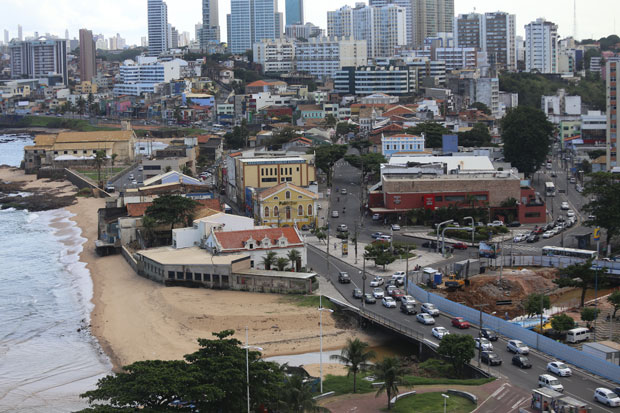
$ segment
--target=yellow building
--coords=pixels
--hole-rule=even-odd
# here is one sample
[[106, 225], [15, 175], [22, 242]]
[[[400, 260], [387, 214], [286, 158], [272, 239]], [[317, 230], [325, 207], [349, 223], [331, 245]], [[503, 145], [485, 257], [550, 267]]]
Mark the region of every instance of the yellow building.
[[75, 85], [75, 92], [81, 94], [96, 94], [98, 89], [96, 83], [93, 83], [89, 81], [83, 81], [79, 84]]
[[310, 191], [292, 184], [287, 183], [283, 183], [258, 193], [255, 215], [260, 217], [261, 224], [276, 227], [280, 227], [286, 225], [291, 227], [296, 226], [300, 228], [303, 225], [310, 225], [316, 223], [318, 195]]

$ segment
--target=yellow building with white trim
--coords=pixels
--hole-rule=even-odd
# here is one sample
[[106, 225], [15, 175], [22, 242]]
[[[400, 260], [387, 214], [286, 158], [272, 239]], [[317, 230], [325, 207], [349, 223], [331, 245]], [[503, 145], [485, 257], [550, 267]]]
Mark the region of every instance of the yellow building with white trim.
[[259, 193], [255, 209], [255, 216], [260, 217], [259, 222], [263, 225], [274, 227], [288, 226], [301, 228], [301, 226], [316, 224], [318, 195], [308, 190], [289, 183], [282, 183]]

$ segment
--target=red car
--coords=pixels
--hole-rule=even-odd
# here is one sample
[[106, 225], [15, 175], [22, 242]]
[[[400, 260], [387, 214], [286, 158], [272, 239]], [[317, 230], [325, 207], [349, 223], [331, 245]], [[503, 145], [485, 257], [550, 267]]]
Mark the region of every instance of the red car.
[[400, 301], [401, 298], [406, 295], [404, 291], [400, 289], [394, 289], [391, 295], [395, 300]]
[[452, 325], [460, 329], [466, 329], [470, 327], [469, 323], [461, 317], [454, 317], [451, 321]]
[[465, 243], [461, 242], [457, 242], [459, 243], [455, 243], [451, 246], [455, 249], [460, 250], [464, 250], [468, 248], [468, 247]]

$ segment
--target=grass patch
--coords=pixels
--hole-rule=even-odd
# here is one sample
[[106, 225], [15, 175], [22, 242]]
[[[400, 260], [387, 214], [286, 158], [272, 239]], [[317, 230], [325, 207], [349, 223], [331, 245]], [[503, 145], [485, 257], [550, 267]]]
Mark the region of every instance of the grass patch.
[[[442, 412], [444, 408], [444, 398], [441, 392], [424, 393], [404, 398], [396, 402], [391, 411], [397, 413], [408, 413], [412, 412], [421, 413], [431, 413]], [[446, 407], [446, 412], [457, 413], [468, 413], [475, 409], [476, 405], [472, 402], [460, 396], [451, 395], [447, 400]]]
[[413, 386], [420, 385], [436, 385], [440, 384], [453, 385], [464, 385], [477, 386], [485, 384], [491, 382], [496, 379], [492, 377], [488, 378], [470, 379], [461, 379], [439, 378], [431, 378], [406, 375], [402, 383], [405, 385]]
[[92, 126], [87, 120], [81, 119], [71, 119], [55, 117], [37, 116], [26, 116], [20, 120], [13, 126], [20, 127], [37, 127], [61, 129], [70, 129], [70, 130], [86, 132], [93, 131], [109, 131], [120, 130], [116, 128]]
[[[352, 393], [353, 389], [353, 375], [345, 376], [326, 375], [323, 382], [324, 392], [334, 391], [338, 395]], [[371, 383], [366, 380], [364, 380], [362, 374], [357, 374], [357, 386], [356, 393], [368, 393], [377, 390], [372, 387]]]
[[[282, 302], [295, 305], [301, 307], [313, 307], [318, 309], [320, 301], [320, 296], [316, 295], [298, 295], [293, 294], [284, 296], [279, 300]], [[322, 302], [323, 307], [334, 310], [337, 308], [332, 302], [327, 299], [328, 298], [323, 297]]]

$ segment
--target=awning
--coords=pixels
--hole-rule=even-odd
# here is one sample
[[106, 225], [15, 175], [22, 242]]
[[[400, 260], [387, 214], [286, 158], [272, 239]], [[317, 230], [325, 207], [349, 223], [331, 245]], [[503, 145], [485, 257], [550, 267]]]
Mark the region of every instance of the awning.
[[409, 212], [411, 209], [391, 209], [380, 207], [376, 207], [374, 208], [370, 208], [370, 211], [373, 213], [386, 214], [391, 213]]

